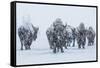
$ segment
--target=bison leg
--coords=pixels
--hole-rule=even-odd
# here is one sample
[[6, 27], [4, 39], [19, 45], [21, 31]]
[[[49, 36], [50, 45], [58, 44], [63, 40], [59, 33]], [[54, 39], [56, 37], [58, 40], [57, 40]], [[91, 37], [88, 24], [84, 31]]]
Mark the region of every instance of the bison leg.
[[62, 54], [64, 52], [63, 47], [60, 47]]
[[83, 46], [83, 49], [85, 49], [85, 45], [81, 45]]
[[53, 53], [56, 53], [56, 48], [57, 48], [55, 43], [53, 50]]
[[68, 44], [69, 48], [70, 46], [70, 41]]
[[65, 48], [66, 49], [67, 49], [66, 42], [65, 40], [63, 44], [63, 45]]
[[56, 53], [56, 47], [54, 47], [53, 53]]
[[80, 49], [81, 48], [81, 44], [78, 44], [78, 48]]
[[66, 50], [67, 48], [67, 46], [65, 42], [63, 45], [63, 46]]
[[73, 39], [73, 47], [75, 47], [75, 39]]
[[60, 48], [58, 47], [57, 47], [57, 51], [58, 53]]
[[92, 45], [94, 45], [94, 39], [92, 42]]
[[90, 40], [90, 45], [93, 45], [94, 44], [94, 40]]
[[52, 45], [50, 45], [50, 49], [52, 49]]
[[85, 49], [85, 43], [82, 44], [83, 49]]
[[88, 42], [88, 46], [92, 45], [91, 44], [89, 39]]
[[52, 49], [52, 41], [51, 43], [49, 39], [48, 38], [49, 41], [50, 49]]
[[85, 49], [85, 43], [86, 43], [84, 39], [84, 42], [82, 44], [83, 49]]
[[27, 45], [25, 45], [25, 50], [27, 50]]
[[68, 47], [68, 42], [67, 45]]
[[70, 43], [68, 41], [67, 46], [70, 46]]
[[71, 42], [69, 42], [69, 48], [71, 46]]
[[50, 47], [50, 49], [53, 49], [53, 42], [49, 39], [48, 39]]
[[25, 47], [25, 50], [29, 50], [30, 48], [29, 44], [28, 46], [27, 44]]
[[51, 42], [50, 47], [50, 49], [53, 49], [53, 44]]
[[30, 45], [29, 48], [30, 49], [31, 49]]
[[88, 42], [88, 46], [90, 46], [89, 40]]
[[30, 50], [32, 48], [30, 48], [32, 41], [30, 40], [26, 42], [25, 50], [26, 48], [26, 50]]
[[21, 50], [23, 50], [23, 43], [20, 39], [21, 43]]
[[67, 49], [67, 47], [68, 46], [64, 45], [65, 49]]

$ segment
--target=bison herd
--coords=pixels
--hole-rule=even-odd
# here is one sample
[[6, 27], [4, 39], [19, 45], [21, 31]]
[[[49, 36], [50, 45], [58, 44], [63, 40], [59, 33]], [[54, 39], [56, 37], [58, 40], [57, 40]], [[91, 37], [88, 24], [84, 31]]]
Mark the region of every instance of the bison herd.
[[[79, 50], [81, 48], [83, 48], [84, 50], [86, 43], [86, 39], [88, 42], [88, 46], [90, 46], [94, 44], [95, 38], [95, 32], [91, 26], [88, 28], [85, 27], [84, 23], [81, 22], [78, 27], [73, 27], [69, 25], [65, 24], [65, 26], [60, 18], [57, 18], [50, 27], [46, 30], [46, 35], [48, 40], [49, 46], [50, 44], [50, 49], [52, 49], [54, 54], [55, 53], [56, 53], [60, 51], [63, 53], [64, 52], [64, 48], [67, 49], [67, 47], [71, 46], [75, 47], [75, 45], [78, 45]], [[37, 35], [39, 28], [36, 27], [31, 24], [27, 24], [26, 26], [22, 26], [18, 28], [18, 35], [20, 39], [21, 45], [21, 50], [23, 50], [23, 46], [24, 46], [26, 50], [31, 49], [30, 47], [32, 43], [33, 39], [35, 41], [37, 39]], [[77, 44], [75, 43], [76, 41], [77, 43]]]
[[86, 37], [88, 41], [88, 46], [90, 46], [94, 44], [95, 34], [95, 32], [91, 26], [90, 25], [89, 29], [86, 29], [85, 25], [83, 24], [85, 23], [80, 23], [78, 27], [76, 27], [76, 28], [66, 24], [64, 25], [61, 19], [59, 18], [58, 17], [48, 29], [47, 28], [46, 34], [49, 42], [50, 48], [51, 50], [52, 48], [54, 53], [60, 52], [58, 51], [60, 50], [63, 54], [64, 51], [63, 46], [66, 50], [68, 46], [71, 46], [71, 43], [74, 48], [75, 46], [75, 40], [77, 42], [78, 48], [83, 48], [84, 50], [86, 43]]

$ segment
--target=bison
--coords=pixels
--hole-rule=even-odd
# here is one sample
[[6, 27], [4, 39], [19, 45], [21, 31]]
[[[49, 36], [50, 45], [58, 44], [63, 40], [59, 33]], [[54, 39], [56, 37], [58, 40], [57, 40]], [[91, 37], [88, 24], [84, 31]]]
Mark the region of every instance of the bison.
[[77, 40], [78, 48], [85, 48], [86, 40], [86, 29], [84, 23], [80, 23], [79, 27], [77, 29]]
[[53, 21], [53, 28], [49, 27], [51, 28], [48, 28], [46, 32], [47, 36], [50, 46], [51, 50], [52, 48], [54, 53], [59, 52], [60, 49], [62, 53], [64, 52], [63, 47], [67, 48], [65, 44], [66, 44], [64, 36], [63, 37], [64, 33], [63, 35], [64, 25], [62, 23], [61, 19], [59, 18], [58, 17], [54, 23]]
[[92, 27], [89, 27], [88, 31], [87, 29], [87, 36], [88, 42], [88, 46], [90, 46], [94, 44], [95, 34], [95, 32]]
[[34, 27], [31, 23], [25, 23], [25, 25], [20, 26], [18, 29], [18, 35], [20, 39], [21, 45], [21, 50], [23, 50], [23, 46], [24, 46], [26, 50], [32, 49], [30, 47], [32, 43], [33, 39], [35, 41], [37, 39], [37, 35], [39, 28], [38, 27]]

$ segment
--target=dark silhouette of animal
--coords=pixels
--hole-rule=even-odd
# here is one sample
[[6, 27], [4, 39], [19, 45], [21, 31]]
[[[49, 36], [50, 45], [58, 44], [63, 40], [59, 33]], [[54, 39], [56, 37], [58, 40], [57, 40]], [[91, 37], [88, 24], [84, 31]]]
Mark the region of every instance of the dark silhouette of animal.
[[25, 23], [25, 25], [20, 26], [18, 29], [18, 35], [20, 39], [21, 45], [21, 50], [23, 50], [23, 46], [24, 46], [26, 50], [32, 49], [30, 47], [32, 43], [33, 39], [35, 41], [37, 39], [37, 35], [39, 28], [35, 27], [30, 23]]
[[94, 44], [95, 34], [95, 32], [92, 27], [89, 27], [88, 31], [87, 29], [87, 36], [88, 42], [88, 46], [90, 46]]
[[64, 25], [62, 23], [61, 19], [57, 18], [55, 22], [53, 22], [53, 28], [49, 27], [51, 28], [48, 28], [46, 32], [47, 36], [50, 46], [51, 50], [52, 48], [54, 53], [59, 52], [60, 49], [62, 53], [64, 52], [63, 47], [67, 48], [65, 44], [66, 44], [64, 36], [63, 37], [64, 33], [63, 35]]
[[86, 40], [86, 32], [85, 25], [82, 23], [80, 23], [79, 27], [77, 29], [77, 40], [78, 48], [85, 48]]

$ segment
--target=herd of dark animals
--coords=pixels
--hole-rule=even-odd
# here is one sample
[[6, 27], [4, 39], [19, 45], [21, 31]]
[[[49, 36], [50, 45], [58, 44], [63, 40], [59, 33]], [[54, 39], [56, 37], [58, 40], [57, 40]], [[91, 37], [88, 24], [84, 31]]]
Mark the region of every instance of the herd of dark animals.
[[67, 25], [63, 25], [63, 23], [59, 17], [54, 23], [53, 21], [53, 25], [52, 25], [47, 29], [46, 33], [49, 43], [51, 50], [52, 48], [54, 53], [59, 52], [60, 49], [62, 53], [64, 52], [63, 48], [64, 46], [66, 50], [67, 48], [67, 47], [71, 45], [72, 42], [73, 44], [72, 43], [73, 48], [75, 45], [75, 41], [77, 41], [78, 47], [79, 49], [82, 48], [84, 49], [86, 44], [86, 37], [88, 41], [88, 46], [90, 46], [94, 44], [95, 36], [95, 32], [91, 26], [90, 25], [89, 29], [86, 29], [84, 23], [80, 23], [80, 25], [76, 28], [75, 28], [71, 26], [66, 24]]
[[[57, 18], [53, 23], [46, 31], [47, 38], [50, 46], [50, 49], [54, 50], [53, 51], [53, 53], [55, 53], [59, 52], [59, 50], [63, 53], [64, 51], [63, 46], [66, 50], [68, 46], [71, 46], [71, 43], [74, 48], [75, 46], [75, 41], [77, 41], [78, 47], [79, 49], [82, 48], [84, 49], [86, 44], [86, 37], [88, 41], [88, 46], [90, 46], [94, 44], [95, 36], [95, 32], [91, 26], [87, 29], [85, 27], [84, 23], [80, 23], [78, 27], [76, 28], [66, 24], [64, 25], [61, 19], [59, 18]], [[21, 45], [21, 50], [23, 50], [23, 45], [27, 51], [28, 50], [32, 48], [30, 47], [32, 43], [33, 40], [34, 42], [37, 38], [37, 36], [39, 28], [36, 27], [31, 24], [31, 26], [30, 26], [26, 25], [29, 27], [27, 28], [24, 26], [19, 27], [18, 30], [18, 34], [20, 39]], [[30, 29], [30, 27], [32, 27], [33, 30]]]

